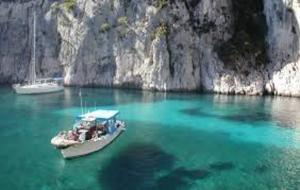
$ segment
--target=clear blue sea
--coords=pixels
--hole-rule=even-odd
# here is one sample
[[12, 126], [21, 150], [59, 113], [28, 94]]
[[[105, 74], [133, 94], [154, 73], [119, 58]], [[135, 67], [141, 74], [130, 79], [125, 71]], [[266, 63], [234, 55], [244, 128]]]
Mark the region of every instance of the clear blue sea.
[[191, 190], [300, 190], [300, 98], [227, 96], [191, 93], [159, 93], [144, 91], [101, 89], [82, 89], [83, 100], [86, 104], [86, 110], [93, 111], [95, 107], [105, 109], [120, 109], [120, 118], [126, 122], [127, 130], [115, 141], [102, 151], [83, 157], [70, 160], [64, 160], [59, 151], [52, 147], [50, 143], [51, 138], [59, 131], [72, 127], [75, 116], [81, 113], [78, 88], [66, 88], [64, 92], [44, 95], [25, 96], [17, 95], [8, 87], [0, 87], [0, 190], [79, 190], [83, 189], [94, 190]]

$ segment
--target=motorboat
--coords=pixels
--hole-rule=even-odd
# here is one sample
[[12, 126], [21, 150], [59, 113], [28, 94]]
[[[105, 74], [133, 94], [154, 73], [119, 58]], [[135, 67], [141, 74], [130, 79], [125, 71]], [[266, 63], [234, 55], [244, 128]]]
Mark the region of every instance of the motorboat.
[[56, 136], [51, 139], [51, 144], [61, 151], [64, 158], [70, 158], [82, 156], [101, 150], [109, 144], [119, 136], [125, 129], [125, 123], [122, 121], [116, 119], [119, 114], [119, 110], [95, 110], [95, 111], [84, 114], [77, 116], [76, 121], [72, 129], [65, 131], [59, 132]]
[[64, 89], [63, 85], [62, 80], [57, 80], [57, 78], [47, 78], [37, 79], [36, 76], [36, 69], [35, 71], [36, 63], [36, 59], [35, 61], [36, 53], [36, 14], [34, 10], [34, 19], [33, 26], [34, 24], [33, 48], [33, 52], [30, 70], [29, 75], [29, 80], [24, 83], [16, 84], [12, 86], [16, 93], [19, 94], [36, 94], [49, 93], [62, 91]]

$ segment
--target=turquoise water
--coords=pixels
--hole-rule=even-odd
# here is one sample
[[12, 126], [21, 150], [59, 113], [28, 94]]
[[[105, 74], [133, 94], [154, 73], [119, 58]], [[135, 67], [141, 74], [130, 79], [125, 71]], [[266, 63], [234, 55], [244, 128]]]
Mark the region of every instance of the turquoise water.
[[184, 189], [224, 190], [247, 189], [275, 189], [296, 190], [300, 189], [300, 99], [293, 98], [251, 97], [190, 94], [170, 94], [123, 90], [95, 89], [83, 89], [82, 94], [87, 105], [85, 109], [92, 111], [94, 107], [106, 109], [119, 109], [121, 113], [120, 118], [126, 121], [128, 128], [119, 138], [104, 150], [85, 157], [69, 160], [64, 160], [58, 151], [49, 144], [50, 140], [58, 131], [68, 128], [73, 124], [75, 116], [81, 112], [77, 88], [67, 88], [64, 93], [32, 96], [18, 96], [12, 92], [10, 88], [0, 87], [0, 143], [1, 147], [0, 156], [0, 188], [4, 190], [30, 189], [63, 189], [142, 190], [159, 189], [163, 190]]

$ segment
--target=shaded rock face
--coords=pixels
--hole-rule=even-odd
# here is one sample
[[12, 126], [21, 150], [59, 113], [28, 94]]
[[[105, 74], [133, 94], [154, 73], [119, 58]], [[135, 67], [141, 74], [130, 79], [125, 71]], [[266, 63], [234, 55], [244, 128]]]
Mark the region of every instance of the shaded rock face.
[[[203, 1], [206, 5], [200, 7], [204, 7], [202, 12], [205, 11], [211, 11], [208, 14], [211, 22], [216, 23], [217, 30], [213, 31], [201, 36], [201, 43], [200, 53], [203, 55], [201, 61], [201, 82], [204, 90], [220, 93], [233, 94], [249, 94], [253, 95], [258, 94], [262, 94], [263, 90], [264, 79], [260, 67], [250, 67], [247, 65], [254, 65], [255, 59], [255, 51], [247, 52], [241, 48], [237, 46], [237, 42], [242, 43], [246, 42], [246, 37], [240, 36], [240, 33], [244, 33], [248, 34], [250, 33], [245, 26], [252, 22], [253, 19], [249, 18], [255, 13], [262, 14], [258, 8], [253, 8], [249, 13], [248, 6], [240, 6], [245, 2], [241, 0], [237, 1], [231, 1], [213, 2]], [[245, 24], [240, 20], [239, 15], [245, 15], [247, 19]], [[254, 46], [253, 41], [248, 40], [249, 46]], [[211, 9], [214, 5], [216, 9]], [[229, 57], [231, 59], [226, 59], [225, 57]], [[202, 14], [199, 18], [203, 18]]]
[[[200, 90], [230, 94], [242, 94], [257, 95], [265, 93], [296, 96], [300, 94], [299, 53], [299, 29], [298, 22], [300, 18], [299, 3], [295, 0], [257, 0], [249, 2], [245, 0], [146, 0], [77, 0], [74, 5], [67, 4], [62, 0], [45, 0], [36, 4], [38, 17], [38, 37], [37, 68], [38, 76], [50, 76], [64, 74], [66, 85], [115, 86], [121, 87], [160, 90]], [[28, 77], [28, 71], [32, 53], [32, 12], [34, 1], [30, 0], [4, 0], [0, 4], [0, 82], [9, 83], [23, 80]]]
[[231, 39], [227, 41], [216, 47], [216, 50], [220, 58], [224, 63], [226, 67], [240, 73], [244, 73], [246, 75], [252, 70], [264, 65], [267, 63], [266, 44], [265, 38], [267, 29], [266, 20], [263, 12], [264, 8], [263, 1], [259, 0], [248, 1], [246, 0], [236, 0], [232, 2], [232, 12], [234, 17], [234, 21], [232, 26], [233, 32]]
[[[0, 2], [0, 82], [5, 83], [10, 83], [23, 80], [28, 77], [30, 62], [32, 56], [33, 38], [33, 1], [26, 0], [12, 1], [5, 0], [4, 2]], [[51, 5], [45, 2], [44, 4], [40, 4], [41, 9], [37, 9], [37, 33], [37, 51], [36, 53], [37, 65], [36, 69], [39, 75], [37, 76], [50, 75], [61, 73], [62, 69], [58, 66], [60, 65], [57, 59], [60, 47], [58, 40], [58, 35], [55, 23], [53, 20], [46, 20], [44, 16], [45, 14], [45, 9]]]

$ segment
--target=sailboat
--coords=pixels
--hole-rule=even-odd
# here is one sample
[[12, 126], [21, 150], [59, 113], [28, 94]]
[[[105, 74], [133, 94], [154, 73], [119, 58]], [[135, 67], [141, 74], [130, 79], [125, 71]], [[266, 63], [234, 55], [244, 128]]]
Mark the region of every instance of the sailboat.
[[31, 64], [30, 72], [29, 81], [26, 82], [21, 84], [15, 84], [14, 83], [13, 88], [17, 94], [38, 94], [55, 92], [62, 91], [64, 88], [62, 82], [62, 78], [45, 78], [37, 79], [36, 76], [36, 69], [35, 71], [36, 63], [36, 13], [34, 10], [34, 20], [33, 24], [34, 30], [33, 35], [33, 56]]

